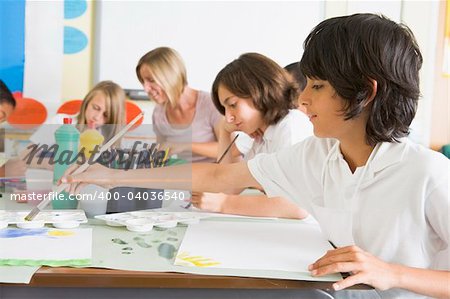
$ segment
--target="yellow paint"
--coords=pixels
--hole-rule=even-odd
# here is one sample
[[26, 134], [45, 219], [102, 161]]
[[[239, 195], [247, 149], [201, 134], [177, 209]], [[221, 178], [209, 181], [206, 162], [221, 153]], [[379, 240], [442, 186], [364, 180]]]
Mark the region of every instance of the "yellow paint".
[[213, 260], [213, 259], [205, 257], [189, 255], [190, 254], [186, 252], [182, 252], [177, 255], [175, 262], [175, 265], [187, 266], [204, 267], [208, 267], [220, 265], [222, 263]]
[[49, 231], [48, 234], [50, 236], [59, 237], [63, 237], [70, 236], [74, 235], [74, 233], [70, 231], [54, 230], [53, 231]]

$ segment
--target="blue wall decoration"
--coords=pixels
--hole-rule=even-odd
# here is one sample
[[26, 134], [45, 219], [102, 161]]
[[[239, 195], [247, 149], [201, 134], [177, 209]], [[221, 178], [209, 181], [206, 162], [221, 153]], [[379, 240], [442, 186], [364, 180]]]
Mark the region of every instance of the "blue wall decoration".
[[64, 18], [67, 19], [73, 19], [78, 17], [82, 15], [86, 12], [87, 8], [87, 4], [86, 0], [65, 0], [64, 3]]
[[79, 52], [86, 48], [86, 47], [88, 43], [88, 39], [86, 35], [81, 31], [80, 30], [70, 26], [65, 26], [64, 29], [64, 54], [74, 54]]
[[0, 2], [0, 79], [2, 79], [11, 91], [23, 91], [23, 81], [25, 57], [24, 51], [25, 31], [25, 0], [6, 1], [2, 0]]

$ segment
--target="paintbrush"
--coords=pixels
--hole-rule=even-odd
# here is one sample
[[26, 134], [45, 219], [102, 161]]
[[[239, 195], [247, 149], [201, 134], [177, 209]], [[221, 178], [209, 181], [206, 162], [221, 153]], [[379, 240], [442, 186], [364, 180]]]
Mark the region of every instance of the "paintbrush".
[[[144, 113], [142, 112], [138, 115], [126, 126], [114, 136], [105, 144], [103, 145], [95, 155], [92, 161], [95, 161], [103, 152], [107, 150], [120, 138], [138, 121], [143, 117]], [[39, 213], [41, 211], [52, 201], [48, 199], [44, 200], [31, 211], [25, 218], [26, 221], [30, 221], [34, 219]], [[90, 166], [88, 160], [72, 173], [76, 175], [81, 173], [87, 169]], [[61, 184], [55, 190], [56, 194], [62, 192], [67, 186], [67, 184]]]
[[[214, 163], [220, 164], [220, 163], [223, 159], [227, 153], [228, 153], [232, 146], [235, 142], [239, 135], [240, 134], [236, 134], [236, 135], [225, 150], [218, 160]], [[192, 206], [192, 202], [190, 202], [185, 206], [182, 208], [188, 209]]]
[[220, 164], [220, 163], [223, 159], [227, 153], [228, 153], [232, 146], [235, 142], [239, 135], [240, 134], [236, 134], [236, 135], [226, 149], [219, 159], [218, 159], [216, 163], [219, 164]]

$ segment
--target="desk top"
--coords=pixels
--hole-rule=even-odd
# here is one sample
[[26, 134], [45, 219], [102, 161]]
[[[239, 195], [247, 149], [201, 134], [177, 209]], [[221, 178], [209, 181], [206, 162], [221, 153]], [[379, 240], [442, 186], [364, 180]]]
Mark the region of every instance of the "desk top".
[[[146, 253], [138, 254], [142, 248], [135, 246], [136, 254], [124, 257], [121, 253], [121, 246], [110, 243], [113, 237], [121, 238], [128, 241], [133, 240], [134, 234], [123, 229], [107, 227], [93, 224], [88, 226], [94, 228], [93, 261], [93, 267], [101, 267], [111, 264], [113, 269], [96, 268], [42, 267], [34, 274], [29, 284], [0, 284], [0, 286], [60, 287], [77, 287], [84, 288], [88, 287], [101, 288], [200, 288], [211, 289], [216, 288], [239, 289], [291, 289], [314, 288], [327, 289], [331, 288], [332, 281], [310, 281], [289, 279], [289, 277], [269, 278], [241, 277], [231, 272], [234, 276], [218, 273], [211, 275], [207, 273], [192, 274], [186, 273], [162, 272], [166, 271], [177, 270], [171, 261], [161, 258], [156, 259], [157, 254], [151, 255], [147, 248]], [[161, 239], [166, 233], [179, 238], [179, 242], [172, 242], [177, 248], [184, 232], [184, 228], [179, 227], [166, 231], [156, 231], [152, 233], [153, 237]], [[151, 259], [152, 271], [139, 271], [146, 269], [145, 261]], [[118, 257], [129, 260], [125, 265], [120, 263]], [[354, 287], [356, 289], [369, 289], [363, 285]], [[130, 271], [125, 266], [129, 266], [137, 271]], [[26, 208], [27, 204], [22, 206]]]
[[[112, 288], [204, 288], [212, 289], [216, 288], [239, 289], [294, 289], [311, 288], [330, 289], [332, 282], [301, 281], [278, 279], [256, 278], [221, 276], [217, 276], [163, 272], [154, 272], [132, 271], [117, 270], [94, 268], [73, 268], [61, 267], [57, 268], [43, 267], [36, 272], [31, 281], [27, 286], [34, 287], [96, 287], [101, 288], [105, 287]], [[358, 285], [351, 289], [368, 289], [368, 287], [363, 285]]]

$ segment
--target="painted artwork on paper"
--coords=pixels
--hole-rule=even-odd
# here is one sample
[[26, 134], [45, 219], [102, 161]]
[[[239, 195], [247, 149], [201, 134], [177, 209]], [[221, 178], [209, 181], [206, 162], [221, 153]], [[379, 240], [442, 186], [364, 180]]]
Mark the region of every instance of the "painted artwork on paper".
[[44, 228], [35, 229], [6, 229], [0, 230], [0, 265], [29, 266], [45, 265], [50, 266], [86, 266], [90, 265], [92, 256], [92, 229], [72, 229], [62, 230], [49, 228]]
[[250, 222], [244, 221], [236, 222], [214, 221], [203, 221], [198, 224], [190, 225], [187, 229], [175, 260], [175, 265], [189, 267], [199, 267], [256, 270], [273, 270], [309, 273], [308, 266], [332, 248], [322, 234], [318, 226], [296, 222]]

